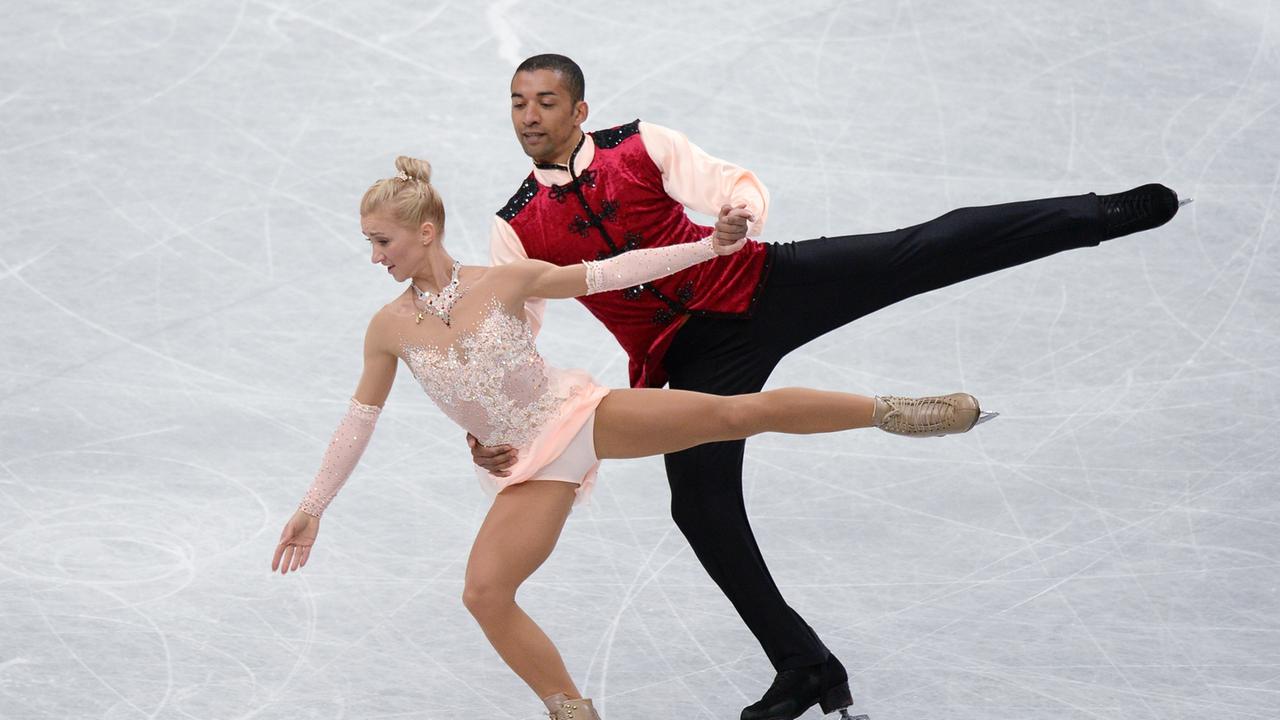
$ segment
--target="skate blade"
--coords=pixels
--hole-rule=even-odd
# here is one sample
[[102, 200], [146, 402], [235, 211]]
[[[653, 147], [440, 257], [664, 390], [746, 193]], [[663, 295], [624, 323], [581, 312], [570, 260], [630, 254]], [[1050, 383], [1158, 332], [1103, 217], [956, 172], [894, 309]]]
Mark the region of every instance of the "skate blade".
[[978, 420], [974, 423], [974, 427], [989, 421], [999, 416], [1000, 412], [993, 412], [981, 411]]
[[1178, 198], [1178, 207], [1181, 208], [1192, 203], [1195, 199], [1187, 197], [1189, 198]]

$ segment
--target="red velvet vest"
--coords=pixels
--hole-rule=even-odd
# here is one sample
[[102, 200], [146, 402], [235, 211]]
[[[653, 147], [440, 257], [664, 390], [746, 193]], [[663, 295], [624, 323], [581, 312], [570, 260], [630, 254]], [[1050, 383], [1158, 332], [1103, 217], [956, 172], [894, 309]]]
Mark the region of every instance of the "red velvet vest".
[[[541, 186], [532, 173], [498, 215], [511, 224], [529, 257], [563, 266], [610, 257], [629, 250], [696, 241], [711, 234], [712, 228], [694, 224], [686, 215], [683, 206], [664, 192], [661, 172], [645, 150], [637, 120], [622, 126], [591, 133], [596, 149], [591, 165], [565, 186]], [[744, 248], [732, 255], [719, 257], [658, 280], [622, 290], [582, 297], [578, 299], [609, 329], [629, 356], [630, 383], [634, 387], [662, 387], [668, 378], [661, 362], [678, 329], [690, 315], [746, 316], [751, 312], [767, 272], [767, 246], [750, 240]]]

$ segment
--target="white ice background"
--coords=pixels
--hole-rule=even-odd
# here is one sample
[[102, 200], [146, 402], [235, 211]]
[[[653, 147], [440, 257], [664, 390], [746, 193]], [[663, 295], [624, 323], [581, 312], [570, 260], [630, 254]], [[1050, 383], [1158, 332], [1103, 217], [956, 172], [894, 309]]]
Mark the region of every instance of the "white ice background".
[[[795, 352], [772, 381], [870, 393], [972, 392], [1003, 417], [966, 436], [919, 442], [868, 431], [825, 437], [766, 436], [749, 442], [744, 487], [753, 524], [782, 591], [850, 669], [858, 710], [878, 719], [1273, 720], [1280, 716], [1280, 232], [1280, 5], [1275, 0], [631, 2], [62, 1], [6, 3], [0, 23], [0, 718], [537, 718], [540, 703], [498, 659], [460, 602], [464, 559], [487, 504], [472, 476], [463, 439], [402, 372], [363, 464], [328, 513], [309, 567], [285, 578], [267, 572], [271, 552], [356, 384], [366, 319], [398, 290], [368, 259], [355, 204], [399, 153], [429, 158], [448, 205], [448, 248], [467, 263], [485, 261], [489, 220], [530, 170], [509, 126], [507, 82], [518, 59], [544, 50], [570, 54], [586, 69], [591, 129], [642, 119], [681, 129], [709, 152], [756, 170], [773, 194], [767, 241], [895, 229], [962, 206], [1164, 183], [1196, 201], [1161, 229], [998, 273], [892, 306]], [[772, 668], [671, 522], [661, 460], [607, 463], [593, 505], [573, 513], [556, 555], [525, 587], [520, 601], [559, 643], [571, 670], [608, 719], [734, 719], [772, 680]], [[552, 306], [540, 345], [549, 359], [625, 385], [625, 355], [576, 302]]]

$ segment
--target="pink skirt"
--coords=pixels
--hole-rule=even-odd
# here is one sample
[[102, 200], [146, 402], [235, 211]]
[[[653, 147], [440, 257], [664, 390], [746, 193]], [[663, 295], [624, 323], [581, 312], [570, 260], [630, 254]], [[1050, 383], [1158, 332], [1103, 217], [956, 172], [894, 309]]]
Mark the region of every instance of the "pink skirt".
[[587, 502], [594, 485], [599, 462], [595, 454], [593, 438], [594, 414], [598, 405], [609, 392], [609, 388], [598, 385], [589, 374], [581, 370], [563, 370], [548, 368], [553, 393], [566, 397], [555, 416], [545, 424], [541, 432], [526, 446], [517, 448], [518, 459], [507, 477], [498, 477], [477, 466], [476, 471], [480, 485], [487, 495], [494, 497], [506, 487], [530, 480], [555, 480], [578, 484], [574, 506]]

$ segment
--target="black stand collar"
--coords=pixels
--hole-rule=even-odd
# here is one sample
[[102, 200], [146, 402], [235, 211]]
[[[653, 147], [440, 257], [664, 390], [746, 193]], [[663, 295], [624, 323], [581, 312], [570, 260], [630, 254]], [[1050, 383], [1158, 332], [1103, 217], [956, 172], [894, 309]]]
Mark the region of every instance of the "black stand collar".
[[562, 170], [567, 171], [570, 175], [571, 179], [577, 179], [574, 169], [576, 159], [585, 142], [586, 134], [587, 133], [583, 132], [568, 161], [568, 166], [555, 163], [535, 163], [535, 167], [539, 169], [550, 170]]

